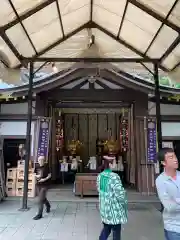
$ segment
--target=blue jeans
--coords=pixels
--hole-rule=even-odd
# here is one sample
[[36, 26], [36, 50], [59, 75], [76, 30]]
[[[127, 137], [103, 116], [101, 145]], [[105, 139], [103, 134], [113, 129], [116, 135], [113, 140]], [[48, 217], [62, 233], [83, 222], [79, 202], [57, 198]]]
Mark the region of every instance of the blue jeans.
[[104, 226], [100, 236], [99, 239], [100, 240], [107, 240], [112, 230], [113, 234], [113, 240], [121, 240], [121, 226], [120, 224], [116, 225], [111, 225], [103, 223]]
[[180, 233], [168, 231], [166, 230], [164, 231], [165, 233], [165, 239], [168, 240], [179, 240], [180, 238]]

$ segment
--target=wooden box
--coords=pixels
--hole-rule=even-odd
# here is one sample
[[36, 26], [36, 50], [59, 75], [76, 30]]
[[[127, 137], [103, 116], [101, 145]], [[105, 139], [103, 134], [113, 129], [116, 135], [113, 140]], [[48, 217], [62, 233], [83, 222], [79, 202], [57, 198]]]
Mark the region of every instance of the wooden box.
[[[36, 186], [36, 179], [35, 174], [30, 174], [32, 175], [30, 179], [29, 177], [28, 184], [28, 197], [35, 197], [36, 193], [35, 195], [36, 190], [35, 192]], [[24, 182], [22, 178], [17, 178], [16, 187], [16, 196], [23, 196], [23, 194]]]
[[9, 188], [16, 188], [16, 179], [7, 179], [6, 183], [6, 187]]
[[[31, 198], [35, 197], [35, 189], [30, 187], [28, 187], [28, 197], [33, 197]], [[17, 187], [16, 190], [16, 196], [23, 196], [23, 187]]]
[[[17, 166], [18, 169], [23, 169], [24, 171], [25, 164], [25, 160], [19, 160]], [[32, 165], [31, 161], [29, 161], [29, 169], [31, 169]]]
[[8, 197], [15, 196], [16, 196], [16, 188], [8, 187], [6, 187], [6, 193]]
[[[24, 170], [22, 169], [18, 169], [17, 172], [17, 179], [24, 179]], [[29, 169], [29, 174], [28, 179], [32, 179], [33, 177], [33, 170], [31, 169]]]
[[15, 168], [9, 168], [7, 171], [7, 179], [14, 179], [15, 180], [17, 176], [17, 169]]
[[75, 187], [75, 195], [80, 195], [81, 197], [86, 196], [97, 196], [98, 194], [96, 183], [97, 179], [97, 173], [87, 173], [83, 174], [76, 174]]

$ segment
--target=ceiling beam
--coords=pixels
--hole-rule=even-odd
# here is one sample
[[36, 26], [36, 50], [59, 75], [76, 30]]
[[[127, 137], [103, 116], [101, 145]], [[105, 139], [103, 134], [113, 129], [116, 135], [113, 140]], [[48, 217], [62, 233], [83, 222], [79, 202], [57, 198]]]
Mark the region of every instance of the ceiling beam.
[[152, 72], [144, 63], [140, 63], [146, 70], [154, 76], [153, 70]]
[[17, 19], [18, 19], [21, 26], [24, 31], [25, 34], [29, 41], [31, 46], [36, 54], [37, 54], [37, 51], [32, 41], [32, 40], [29, 35], [23, 23], [22, 22], [18, 13], [11, 0], [8, 0], [8, 1], [10, 5], [13, 10], [13, 11], [15, 14]]
[[170, 70], [173, 71], [178, 67], [180, 66], [180, 62], [179, 62]]
[[118, 31], [117, 38], [119, 38], [121, 31], [124, 21], [127, 10], [129, 1], [127, 0], [126, 1], [126, 2], [123, 14], [122, 19], [120, 23], [119, 30]]
[[136, 0], [129, 0], [129, 2], [143, 11], [156, 19], [162, 23], [168, 26], [177, 32], [180, 33], [180, 27], [179, 27], [168, 20], [163, 18], [162, 16], [158, 14], [154, 11], [151, 9], [147, 7], [143, 4]]
[[45, 66], [48, 64], [48, 61], [47, 61], [43, 63], [40, 67], [35, 70], [33, 74], [35, 75], [37, 73]]
[[63, 39], [65, 36], [64, 29], [62, 21], [62, 16], [61, 15], [60, 8], [58, 0], [56, 0], [56, 4], [59, 18], [61, 28]]
[[15, 56], [23, 66], [27, 67], [25, 63], [24, 65], [23, 59], [21, 55], [13, 44], [8, 37], [4, 31], [2, 34], [1, 32], [1, 36], [2, 38], [9, 48], [13, 53]]
[[90, 7], [90, 20], [92, 23], [93, 19], [93, 0], [91, 0]]
[[[159, 59], [145, 58], [146, 59], [140, 58], [90, 58], [92, 57], [84, 58], [78, 58], [60, 57], [38, 57], [40, 58], [33, 59], [33, 61], [38, 62], [46, 62], [44, 61], [53, 62], [74, 62], [91, 63], [126, 63], [124, 62], [131, 63], [139, 63], [143, 62], [154, 63], [158, 63], [159, 61]], [[27, 58], [23, 57], [24, 61], [31, 62], [32, 60], [32, 58]]]
[[[148, 58], [149, 60], [152, 58], [150, 58], [146, 55], [128, 43], [124, 41], [124, 40], [119, 37], [118, 38], [107, 30], [102, 27], [99, 25], [93, 22], [92, 24], [91, 22], [91, 28], [96, 28], [113, 39], [117, 42], [123, 45], [130, 50], [133, 51], [133, 52], [141, 57], [142, 57], [144, 63], [145, 61], [146, 63], [146, 59], [148, 63]], [[159, 64], [159, 68], [164, 71], [168, 71], [169, 70], [164, 67], [160, 65]]]
[[[39, 11], [43, 9], [54, 2], [56, 1], [54, 0], [46, 0], [44, 1], [40, 4], [34, 8], [24, 13], [20, 16], [20, 20], [22, 21], [28, 18]], [[16, 18], [16, 19], [12, 21], [1, 27], [0, 28], [0, 32], [2, 32], [3, 30], [3, 32], [19, 23], [19, 19]]]
[[167, 58], [169, 54], [171, 54], [174, 49], [180, 44], [180, 35], [179, 35], [170, 46], [163, 55], [160, 59], [160, 63], [162, 64], [162, 62], [163, 62], [165, 58]]
[[[155, 41], [157, 37], [164, 25], [164, 22], [162, 22], [161, 25], [156, 33], [148, 47], [145, 52], [146, 55], [147, 53]], [[165, 19], [165, 21], [168, 20], [169, 17], [172, 12], [176, 6], [179, 0], [176, 0], [170, 10]]]
[[33, 61], [34, 60], [38, 57], [46, 53], [60, 44], [64, 42], [76, 34], [85, 29], [89, 27], [89, 23], [90, 22], [86, 23], [76, 29], [70, 33], [59, 39], [59, 40], [48, 46], [42, 50], [37, 54], [32, 57]]
[[119, 37], [118, 38], [110, 32], [99, 25], [97, 23], [93, 22], [92, 21], [91, 28], [96, 28], [108, 36], [113, 39], [117, 42], [123, 45], [128, 48], [128, 49], [132, 51], [141, 57], [148, 59], [150, 59], [150, 58], [146, 56], [140, 51], [135, 48], [123, 40]]

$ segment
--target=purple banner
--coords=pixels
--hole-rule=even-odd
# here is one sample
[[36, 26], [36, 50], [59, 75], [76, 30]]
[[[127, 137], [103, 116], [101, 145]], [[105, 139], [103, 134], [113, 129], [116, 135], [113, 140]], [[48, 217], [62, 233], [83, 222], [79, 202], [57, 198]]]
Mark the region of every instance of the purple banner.
[[42, 156], [47, 157], [48, 153], [49, 143], [49, 138], [50, 124], [50, 120], [45, 118], [38, 120], [40, 121], [39, 126], [38, 145], [37, 158], [40, 156]]
[[150, 163], [156, 163], [157, 161], [156, 156], [157, 148], [156, 131], [156, 121], [154, 120], [148, 120], [147, 133], [147, 162]]

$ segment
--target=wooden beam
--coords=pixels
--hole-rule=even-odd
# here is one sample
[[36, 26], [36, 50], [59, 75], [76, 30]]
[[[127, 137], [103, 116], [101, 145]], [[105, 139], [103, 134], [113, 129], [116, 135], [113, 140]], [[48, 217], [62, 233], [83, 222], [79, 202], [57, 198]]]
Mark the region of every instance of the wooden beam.
[[[0, 120], [3, 121], [27, 121], [27, 114], [0, 114]], [[37, 120], [37, 116], [33, 115], [32, 118], [32, 120]]]
[[[145, 86], [144, 86], [140, 84], [137, 83], [139, 82], [135, 80], [137, 79], [131, 79], [134, 80], [134, 82], [132, 82], [129, 80], [128, 79], [130, 79], [128, 76], [124, 75], [119, 76], [115, 74], [111, 71], [106, 70], [102, 70], [101, 73], [101, 77], [106, 79], [106, 80], [110, 81], [115, 84], [118, 84], [125, 87], [129, 89], [131, 89], [145, 93], [148, 93], [152, 90], [148, 88], [148, 83], [146, 84], [147, 83], [143, 83], [147, 85]], [[122, 72], [118, 73], [121, 74], [121, 73]], [[127, 79], [125, 78], [129, 78]], [[153, 87], [152, 85], [151, 87]]]
[[[165, 122], [180, 122], [180, 116], [176, 115], [161, 115], [162, 121]], [[157, 117], [155, 115], [151, 115], [153, 117]]]
[[129, 103], [119, 102], [109, 103], [103, 102], [105, 103], [95, 103], [79, 102], [80, 103], [76, 102], [60, 102], [56, 104], [56, 107], [63, 108], [114, 108], [118, 109], [122, 107], [128, 107], [126, 108], [130, 107], [131, 104]]
[[[46, 0], [44, 1], [40, 4], [34, 8], [26, 12], [26, 10], [22, 15], [21, 13], [20, 20], [22, 21], [28, 18], [39, 11], [43, 9], [54, 2], [56, 1], [54, 0]], [[19, 19], [16, 18], [16, 19], [12, 21], [1, 27], [0, 28], [0, 32], [3, 31], [4, 31], [14, 26], [19, 23]]]
[[118, 90], [94, 89], [82, 90], [84, 89], [74, 90], [66, 90], [62, 89], [64, 90], [55, 90], [48, 93], [44, 93], [45, 97], [49, 99], [53, 99], [57, 101], [78, 101], [95, 102], [114, 101], [133, 102], [133, 101], [142, 99], [144, 95], [142, 92], [142, 94], [133, 90], [129, 89]]
[[178, 33], [180, 32], [180, 28], [178, 26], [167, 19], [164, 18], [159, 14], [155, 11], [154, 11], [151, 9], [147, 7], [143, 4], [136, 0], [129, 0], [129, 3], [133, 4], [135, 6], [140, 9], [144, 12], [156, 19], [162, 23], [166, 25], [172, 29], [178, 32]]

